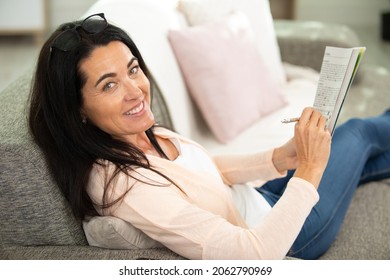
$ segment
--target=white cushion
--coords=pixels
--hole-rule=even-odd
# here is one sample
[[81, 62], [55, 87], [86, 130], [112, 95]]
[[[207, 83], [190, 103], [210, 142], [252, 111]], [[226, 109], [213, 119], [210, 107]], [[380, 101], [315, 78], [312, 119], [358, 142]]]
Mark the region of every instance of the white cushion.
[[88, 217], [83, 223], [83, 228], [89, 245], [103, 248], [116, 249], [142, 249], [157, 248], [164, 247], [160, 243], [152, 239], [141, 231], [130, 224], [118, 218], [111, 216], [97, 216], [93, 217]]

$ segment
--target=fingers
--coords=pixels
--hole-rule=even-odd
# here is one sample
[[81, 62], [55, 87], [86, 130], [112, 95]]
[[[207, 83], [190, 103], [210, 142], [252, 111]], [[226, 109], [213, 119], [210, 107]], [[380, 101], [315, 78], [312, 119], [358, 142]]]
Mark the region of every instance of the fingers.
[[[327, 150], [331, 140], [330, 134], [326, 126], [327, 121], [325, 117], [319, 112], [310, 107], [304, 109], [301, 116], [299, 120], [295, 126], [295, 136], [297, 144], [297, 149], [300, 149], [301, 155], [301, 158], [310, 158], [307, 156], [311, 153], [321, 152], [324, 149], [325, 154], [327, 154]], [[307, 154], [302, 157], [305, 153]]]
[[310, 107], [308, 107], [304, 109], [300, 117], [298, 123], [297, 121], [296, 125], [301, 125], [306, 126], [307, 123], [309, 123], [310, 118], [314, 110]]
[[318, 125], [319, 127], [325, 129], [323, 130], [327, 130], [326, 123], [327, 125], [327, 121], [326, 117], [324, 117], [321, 113], [321, 116], [319, 120]]
[[306, 107], [303, 111], [299, 120], [296, 124], [297, 128], [301, 127], [302, 128], [310, 126], [313, 129], [317, 128], [320, 130], [326, 129], [326, 118], [319, 112], [315, 110], [311, 107]]

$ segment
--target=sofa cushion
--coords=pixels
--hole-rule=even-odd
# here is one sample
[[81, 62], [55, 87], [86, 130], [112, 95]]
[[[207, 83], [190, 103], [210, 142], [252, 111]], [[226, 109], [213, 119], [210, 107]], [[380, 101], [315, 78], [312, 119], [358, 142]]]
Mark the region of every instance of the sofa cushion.
[[142, 249], [133, 250], [111, 249], [100, 248], [93, 246], [84, 245], [84, 246], [77, 245], [61, 246], [30, 246], [26, 247], [13, 245], [9, 246], [8, 245], [0, 248], [0, 259], [13, 260], [91, 260], [122, 260], [183, 260], [185, 259], [172, 251], [166, 248]]
[[281, 94], [281, 89], [272, 78], [259, 54], [254, 41], [254, 35], [246, 15], [240, 12], [235, 12], [219, 20], [202, 25], [176, 30], [170, 30], [169, 38], [190, 93], [203, 115], [210, 128], [218, 140], [223, 143], [227, 143], [260, 118], [280, 108], [286, 104]]
[[130, 224], [118, 218], [111, 216], [96, 216], [87, 218], [83, 223], [83, 226], [89, 245], [98, 247], [114, 249], [140, 249], [159, 248], [164, 247], [160, 243], [150, 238], [144, 233]]
[[245, 13], [248, 17], [255, 34], [257, 46], [264, 61], [275, 80], [280, 83], [284, 83], [286, 79], [281, 62], [281, 58], [274, 28], [272, 16], [269, 4], [269, 0], [198, 0], [180, 0], [179, 2], [178, 9], [185, 15], [188, 22], [192, 26], [206, 23], [225, 16], [232, 11], [239, 10]]

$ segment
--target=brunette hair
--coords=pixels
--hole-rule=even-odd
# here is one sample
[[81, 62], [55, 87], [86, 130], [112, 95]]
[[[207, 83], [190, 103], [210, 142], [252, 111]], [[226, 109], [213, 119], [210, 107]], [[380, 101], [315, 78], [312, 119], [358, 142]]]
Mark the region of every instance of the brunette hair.
[[[130, 175], [130, 171], [138, 167], [151, 169], [165, 178], [165, 176], [152, 168], [143, 152], [135, 146], [114, 138], [89, 122], [84, 124], [80, 113], [83, 102], [81, 90], [86, 81], [86, 77], [80, 72], [79, 65], [80, 61], [88, 57], [97, 46], [104, 46], [113, 41], [123, 42], [137, 59], [142, 70], [150, 80], [149, 72], [138, 49], [130, 37], [121, 29], [113, 25], [109, 24], [101, 31], [95, 34], [91, 34], [80, 28], [81, 21], [74, 21], [62, 25], [50, 36], [41, 49], [34, 78], [29, 100], [30, 106], [28, 120], [29, 128], [34, 140], [42, 150], [52, 176], [69, 202], [76, 217], [82, 219], [87, 215], [98, 215], [94, 205], [88, 195], [86, 189], [93, 164], [106, 160], [116, 165], [116, 170], [106, 184], [106, 190], [110, 182], [121, 172], [125, 172]], [[56, 38], [67, 29], [78, 33], [79, 41], [73, 49], [64, 51], [52, 47]], [[164, 153], [156, 140], [152, 127], [146, 131], [148, 138], [159, 153], [166, 157]], [[102, 207], [108, 207], [120, 200], [108, 203], [104, 194]]]

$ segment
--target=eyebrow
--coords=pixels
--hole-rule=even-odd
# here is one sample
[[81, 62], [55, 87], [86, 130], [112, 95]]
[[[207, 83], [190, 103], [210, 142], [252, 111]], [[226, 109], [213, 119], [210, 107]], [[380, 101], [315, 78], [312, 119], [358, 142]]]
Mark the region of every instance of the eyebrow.
[[[116, 75], [116, 73], [107, 73], [103, 75], [97, 80], [96, 84], [95, 82], [95, 87], [97, 87], [100, 82], [101, 82], [105, 79], [111, 77], [115, 77]], [[128, 62], [127, 67], [128, 68], [132, 65], [134, 61], [138, 61], [138, 60], [136, 57], [132, 57], [130, 61]]]

